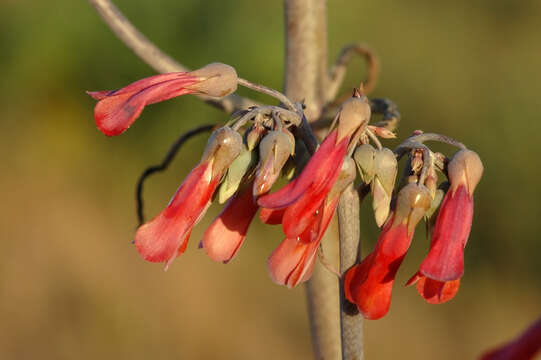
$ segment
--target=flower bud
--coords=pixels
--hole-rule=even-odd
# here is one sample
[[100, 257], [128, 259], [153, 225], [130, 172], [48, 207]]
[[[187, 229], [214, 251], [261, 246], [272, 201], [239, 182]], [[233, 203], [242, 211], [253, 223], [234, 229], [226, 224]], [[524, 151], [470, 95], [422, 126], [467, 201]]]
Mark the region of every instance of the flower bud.
[[371, 189], [373, 200], [372, 206], [373, 208], [377, 225], [381, 227], [387, 219], [389, 213], [392, 194], [397, 173], [398, 165], [394, 154], [391, 150], [384, 148], [376, 151], [374, 159], [374, 177], [371, 183]]
[[434, 199], [436, 195], [437, 185], [437, 179], [438, 181], [437, 175], [433, 167], [429, 170], [429, 171], [428, 175], [425, 180], [425, 184], [424, 184], [430, 192], [432, 199]]
[[244, 148], [241, 135], [230, 128], [225, 126], [215, 131], [209, 139], [203, 154], [201, 162], [212, 160], [213, 162], [213, 167], [212, 176], [216, 176], [218, 174], [223, 174], [230, 165], [237, 157], [241, 153]]
[[248, 148], [248, 150], [252, 151], [258, 144], [261, 138], [265, 131], [265, 127], [255, 124], [252, 129], [250, 129], [246, 136], [246, 141]]
[[451, 186], [450, 190], [454, 193], [459, 185], [466, 185], [467, 190], [470, 197], [473, 195], [474, 190], [481, 178], [483, 171], [483, 165], [477, 153], [470, 150], [460, 150], [452, 158], [448, 165], [448, 176]]
[[396, 138], [396, 134], [390, 130], [384, 127], [380, 126], [378, 126], [368, 125], [368, 127], [373, 133], [379, 137], [386, 139], [391, 139]]
[[436, 211], [440, 205], [442, 201], [445, 194], [445, 191], [441, 189], [436, 189], [436, 190], [433, 197], [430, 208], [427, 210], [426, 215], [425, 213], [426, 218], [431, 218], [432, 216]]
[[346, 157], [343, 162], [340, 172], [336, 181], [333, 187], [329, 193], [328, 198], [332, 198], [341, 194], [346, 188], [350, 184], [355, 180], [356, 174], [356, 168], [354, 160], [350, 157]]
[[230, 94], [236, 91], [238, 79], [237, 78], [237, 74], [234, 68], [228, 65], [220, 63], [212, 63], [202, 68], [188, 73], [191, 75], [203, 78], [202, 81], [188, 87], [202, 94], [214, 97], [222, 97]]
[[362, 180], [365, 184], [369, 184], [372, 180], [374, 175], [374, 159], [376, 151], [374, 147], [368, 144], [365, 144], [358, 147], [355, 151], [353, 156]]
[[241, 153], [231, 164], [228, 169], [226, 176], [219, 189], [218, 198], [219, 203], [222, 204], [232, 196], [237, 191], [244, 176], [248, 171], [256, 165], [257, 155], [255, 152], [244, 149]]
[[415, 150], [411, 159], [410, 164], [411, 170], [413, 173], [417, 173], [422, 169], [423, 165], [423, 154], [422, 150]]
[[358, 129], [367, 125], [370, 119], [371, 114], [371, 110], [366, 98], [364, 97], [360, 98], [352, 97], [343, 103], [338, 114], [338, 130], [337, 143], [346, 137], [351, 137]]
[[266, 192], [268, 192], [280, 174], [282, 168], [288, 159], [294, 152], [295, 145], [293, 136], [286, 130], [284, 131], [271, 131], [262, 139], [259, 146], [260, 158], [260, 163], [257, 170], [254, 182], [254, 195], [260, 195]]
[[418, 222], [422, 219], [426, 212], [430, 207], [432, 200], [428, 189], [424, 186], [411, 183], [402, 188], [399, 192], [397, 197], [394, 221], [393, 225], [397, 225], [401, 223], [407, 223], [408, 229], [408, 233], [412, 233]]

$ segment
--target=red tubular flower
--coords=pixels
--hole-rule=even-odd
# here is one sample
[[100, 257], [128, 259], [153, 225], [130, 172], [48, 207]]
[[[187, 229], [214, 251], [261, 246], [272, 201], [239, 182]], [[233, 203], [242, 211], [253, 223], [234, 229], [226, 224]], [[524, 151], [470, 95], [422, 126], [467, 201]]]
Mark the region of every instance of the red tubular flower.
[[236, 90], [237, 82], [237, 75], [233, 68], [225, 64], [213, 63], [193, 72], [180, 72], [161, 74], [139, 80], [119, 90], [87, 92], [91, 97], [98, 100], [94, 112], [94, 116], [98, 129], [108, 136], [118, 135], [127, 130], [141, 113], [145, 106], [170, 99], [185, 94], [198, 93], [218, 97], [227, 95]]
[[410, 245], [416, 225], [430, 206], [430, 196], [428, 191], [425, 187], [410, 183], [399, 192], [395, 210], [385, 225], [379, 237], [374, 250], [359, 264], [350, 269], [346, 274], [344, 286], [346, 298], [351, 302], [355, 304], [366, 319], [378, 319], [384, 316], [389, 310], [394, 280], [397, 271]]
[[406, 283], [406, 286], [410, 286], [416, 283], [416, 288], [418, 292], [425, 300], [427, 302], [431, 304], [439, 304], [444, 303], [450, 300], [455, 296], [459, 289], [460, 283], [460, 279], [443, 282], [426, 277], [418, 272]]
[[286, 209], [271, 209], [261, 208], [261, 210], [259, 216], [260, 219], [264, 224], [273, 225], [281, 224], [285, 210]]
[[269, 257], [267, 261], [267, 266], [271, 279], [276, 283], [280, 285], [285, 285], [291, 288], [309, 279], [313, 271], [318, 248], [325, 232], [335, 211], [338, 201], [338, 196], [336, 198], [322, 206], [317, 215], [312, 217], [312, 222], [298, 238], [286, 238], [273, 252]]
[[259, 145], [260, 163], [257, 169], [253, 185], [253, 193], [256, 197], [261, 195], [267, 193], [278, 178], [287, 160], [294, 154], [295, 146], [295, 140], [292, 134], [286, 130], [276, 130], [270, 132], [264, 136]]
[[242, 149], [242, 139], [239, 134], [228, 128], [224, 127], [216, 131], [210, 138], [204, 153], [202, 160], [198, 166], [192, 170], [180, 187], [166, 208], [152, 220], [138, 228], [136, 235], [135, 243], [137, 250], [144, 259], [151, 262], [166, 262], [166, 269], [174, 258], [185, 251], [190, 234], [193, 227], [205, 213], [213, 194], [217, 187], [223, 174], [232, 161], [237, 157]]
[[[274, 251], [268, 259], [267, 266], [270, 276], [275, 283], [288, 286], [290, 288], [309, 279], [313, 271], [317, 253], [322, 237], [327, 229], [334, 214], [338, 203], [341, 192], [355, 179], [355, 164], [351, 158], [346, 158], [341, 169], [338, 180], [319, 209], [312, 214], [310, 223], [298, 237], [294, 238], [286, 238]], [[267, 211], [263, 217], [267, 220], [278, 220], [283, 214], [281, 210]]]
[[539, 319], [516, 338], [510, 342], [488, 352], [481, 356], [480, 360], [533, 360], [536, 354], [538, 354], [541, 349], [541, 319]]
[[400, 224], [393, 227], [394, 219], [394, 215], [384, 228], [379, 238], [374, 251], [370, 254], [358, 265], [352, 268], [346, 273], [345, 284], [345, 290], [346, 298], [351, 302], [356, 304], [359, 310], [366, 319], [378, 319], [384, 316], [389, 310], [394, 280], [397, 271], [409, 247], [413, 234], [408, 234], [407, 229], [407, 224]]
[[349, 143], [354, 134], [361, 132], [368, 122], [370, 115], [370, 107], [366, 100], [361, 98], [352, 98], [343, 104], [337, 115], [339, 127], [330, 133], [312, 157], [296, 180], [274, 193], [262, 196], [258, 199], [258, 203], [261, 207], [269, 209], [278, 209], [287, 208], [284, 213], [282, 223], [284, 232], [287, 238], [294, 239], [301, 235], [312, 222], [315, 211], [320, 208], [338, 178], [343, 161], [348, 149]]
[[219, 182], [219, 177], [212, 177], [212, 162], [205, 162], [195, 167], [178, 189], [175, 195], [167, 207], [151, 221], [141, 226], [136, 233], [135, 244], [138, 251], [145, 260], [152, 262], [165, 262], [167, 265], [178, 255], [185, 251], [191, 230], [204, 212]]
[[468, 150], [461, 150], [453, 157], [448, 166], [448, 172], [451, 186], [444, 199], [437, 217], [429, 253], [420, 266], [420, 274], [428, 278], [441, 282], [455, 281], [461, 278], [464, 271], [464, 249], [471, 229], [473, 214], [473, 192], [481, 177], [483, 168], [481, 161], [475, 152]]
[[258, 207], [252, 195], [252, 187], [250, 183], [250, 186], [246, 186], [240, 194], [230, 199], [222, 211], [205, 232], [202, 241], [201, 245], [212, 260], [227, 263], [235, 256], [243, 242], [250, 224], [258, 209]]

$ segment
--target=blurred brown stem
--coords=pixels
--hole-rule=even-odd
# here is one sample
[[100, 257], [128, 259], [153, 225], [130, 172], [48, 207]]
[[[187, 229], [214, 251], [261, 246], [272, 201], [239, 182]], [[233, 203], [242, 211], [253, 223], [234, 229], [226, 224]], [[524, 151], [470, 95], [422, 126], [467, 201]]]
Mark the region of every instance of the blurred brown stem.
[[[356, 54], [363, 57], [367, 64], [367, 73], [365, 81], [363, 83], [364, 92], [367, 94], [371, 92], [375, 86], [379, 73], [380, 66], [378, 58], [373, 51], [364, 45], [360, 44], [349, 44], [342, 49], [338, 57], [329, 72], [329, 81], [326, 94], [326, 101], [331, 101], [335, 98], [346, 74], [347, 66], [351, 60], [352, 56]], [[350, 97], [349, 93], [345, 96]], [[340, 103], [344, 101], [336, 101]]]

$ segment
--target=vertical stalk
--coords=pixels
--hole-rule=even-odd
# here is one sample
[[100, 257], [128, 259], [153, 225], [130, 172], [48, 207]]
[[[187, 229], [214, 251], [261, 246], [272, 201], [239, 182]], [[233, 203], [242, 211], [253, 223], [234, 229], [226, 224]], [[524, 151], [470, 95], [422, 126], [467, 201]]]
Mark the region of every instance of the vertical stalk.
[[289, 98], [294, 101], [305, 101], [307, 107], [305, 112], [309, 123], [319, 119], [323, 105], [327, 79], [327, 34], [326, 11], [326, 0], [285, 0], [286, 49], [284, 91]]
[[[344, 274], [347, 270], [357, 263], [360, 257], [360, 232], [359, 215], [360, 201], [358, 192], [355, 189], [351, 183], [341, 195], [338, 207], [338, 214], [340, 245], [340, 273]], [[356, 306], [345, 299], [343, 277], [340, 282], [340, 321], [342, 345], [342, 360], [360, 360], [364, 359], [363, 348], [363, 319]]]
[[[285, 0], [286, 55], [285, 62], [285, 94], [293, 101], [305, 101], [307, 107], [305, 112], [309, 122], [314, 122], [319, 118], [323, 105], [327, 79], [327, 43], [326, 0]], [[340, 359], [341, 350], [340, 346], [338, 284], [336, 277], [328, 272], [318, 263], [311, 278], [306, 287], [308, 308], [315, 359], [336, 360]], [[332, 257], [332, 252], [326, 252], [327, 258]], [[336, 257], [328, 259], [333, 263], [337, 261]], [[333, 244], [337, 248], [336, 239], [328, 239], [335, 240]]]

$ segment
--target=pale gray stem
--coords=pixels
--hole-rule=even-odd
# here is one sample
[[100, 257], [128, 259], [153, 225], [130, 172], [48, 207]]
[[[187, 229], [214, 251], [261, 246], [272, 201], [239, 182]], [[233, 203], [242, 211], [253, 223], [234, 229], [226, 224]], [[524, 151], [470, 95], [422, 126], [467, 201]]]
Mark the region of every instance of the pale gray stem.
[[[179, 63], [163, 52], [143, 35], [120, 11], [110, 0], [89, 0], [107, 24], [122, 42], [132, 50], [138, 57], [155, 70], [161, 73], [190, 71], [186, 67]], [[258, 105], [255, 101], [241, 97], [235, 94], [231, 94], [223, 98], [219, 99], [197, 94], [196, 96], [206, 102], [230, 114], [237, 110], [247, 108], [254, 105]]]
[[[324, 103], [327, 78], [327, 47], [326, 0], [285, 0], [286, 59], [285, 70], [285, 95], [294, 102], [306, 101], [306, 116], [309, 123], [316, 121], [320, 117]], [[308, 308], [314, 351], [316, 359], [334, 360], [340, 359], [341, 349], [340, 344], [338, 282], [335, 276], [318, 263], [310, 280], [307, 284], [307, 294]], [[337, 264], [338, 250], [336, 238], [328, 231], [324, 239], [331, 246], [326, 252], [327, 260]]]
[[318, 119], [321, 113], [324, 100], [327, 80], [327, 49], [326, 0], [285, 0], [286, 53], [285, 93], [294, 102], [306, 101], [306, 117], [310, 123]]
[[450, 137], [444, 135], [433, 133], [420, 133], [422, 134], [415, 135], [408, 138], [403, 142], [414, 142], [423, 143], [427, 141], [435, 141], [445, 143], [457, 147], [462, 150], [464, 150], [468, 148], [462, 143]]
[[[359, 195], [351, 183], [341, 195], [338, 207], [338, 214], [340, 245], [340, 273], [343, 274], [354, 265], [360, 260], [360, 231], [359, 214], [360, 202]], [[343, 281], [344, 274], [340, 282], [341, 336], [342, 340], [342, 360], [361, 360], [364, 358], [363, 349], [363, 318], [355, 305], [351, 303], [345, 298]]]
[[283, 94], [278, 91], [263, 85], [253, 83], [245, 79], [238, 77], [238, 84], [245, 87], [258, 92], [263, 93], [281, 101], [289, 110], [296, 111], [295, 105]]

